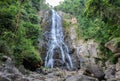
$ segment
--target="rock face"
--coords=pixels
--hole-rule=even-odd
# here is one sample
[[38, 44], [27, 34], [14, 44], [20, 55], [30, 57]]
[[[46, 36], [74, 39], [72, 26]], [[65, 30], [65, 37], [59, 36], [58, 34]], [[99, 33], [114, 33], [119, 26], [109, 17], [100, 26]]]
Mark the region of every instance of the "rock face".
[[[75, 67], [75, 69], [79, 68], [84, 67], [85, 64], [88, 63], [96, 63], [96, 58], [98, 58], [98, 51], [100, 51], [96, 48], [98, 48], [98, 44], [95, 42], [94, 41], [94, 40], [85, 41], [82, 39], [78, 39], [77, 35], [78, 36], [76, 32], [77, 32], [76, 29], [79, 25], [78, 26], [77, 19], [73, 16], [68, 14], [62, 13], [61, 13], [63, 17], [63, 25], [65, 32], [65, 39], [68, 45], [70, 50], [71, 50], [70, 52], [72, 56], [73, 60], [73, 63]], [[64, 23], [70, 24], [71, 25], [67, 25], [65, 24], [64, 26]]]
[[[94, 63], [95, 65], [96, 61], [95, 58], [98, 58], [97, 51], [97, 46], [98, 48], [97, 43], [95, 43], [92, 39], [91, 41], [85, 42], [79, 41], [79, 43], [76, 48], [76, 52], [78, 57], [79, 57], [81, 65], [82, 68], [82, 64], [87, 63]], [[81, 59], [82, 59], [82, 60], [81, 61]]]
[[103, 71], [102, 67], [99, 66], [95, 64], [91, 63], [89, 64], [87, 64], [86, 71], [86, 72], [99, 79], [100, 80], [104, 80], [105, 73]]
[[47, 48], [46, 49], [47, 46], [48, 38], [51, 25], [52, 21], [51, 16], [52, 18], [52, 13], [49, 9], [48, 11], [40, 11], [39, 13], [39, 17], [40, 21], [39, 21], [41, 25], [42, 29], [42, 33], [43, 32], [41, 37], [37, 40], [39, 40], [39, 45], [41, 49], [40, 52], [42, 59], [43, 57], [43, 61], [44, 63], [44, 59], [46, 54]]

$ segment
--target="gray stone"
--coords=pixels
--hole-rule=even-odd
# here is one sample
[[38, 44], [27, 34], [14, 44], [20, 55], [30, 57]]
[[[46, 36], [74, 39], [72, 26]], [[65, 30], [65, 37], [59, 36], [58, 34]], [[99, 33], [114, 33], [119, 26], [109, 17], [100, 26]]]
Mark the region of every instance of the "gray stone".
[[99, 81], [95, 78], [83, 75], [75, 75], [73, 76], [67, 77], [65, 81]]
[[0, 81], [12, 81], [10, 79], [4, 76], [0, 75]]
[[115, 78], [115, 74], [116, 70], [115, 65], [108, 65], [110, 66], [106, 69], [105, 73], [105, 77], [106, 79]]

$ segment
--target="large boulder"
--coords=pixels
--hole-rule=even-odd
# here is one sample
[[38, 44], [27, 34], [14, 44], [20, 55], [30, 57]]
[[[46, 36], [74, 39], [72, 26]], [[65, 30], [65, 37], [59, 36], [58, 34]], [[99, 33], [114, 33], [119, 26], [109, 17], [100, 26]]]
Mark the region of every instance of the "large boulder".
[[104, 72], [102, 68], [102, 67], [99, 66], [95, 64], [91, 63], [89, 64], [87, 64], [86, 67], [86, 73], [84, 74], [91, 76], [93, 76], [99, 79], [100, 80], [104, 80], [105, 73]]

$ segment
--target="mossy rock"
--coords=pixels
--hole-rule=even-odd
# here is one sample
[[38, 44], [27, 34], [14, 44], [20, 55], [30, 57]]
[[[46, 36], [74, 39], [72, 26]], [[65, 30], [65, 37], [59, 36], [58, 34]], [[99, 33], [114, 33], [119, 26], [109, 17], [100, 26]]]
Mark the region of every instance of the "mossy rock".
[[105, 46], [106, 47], [110, 49], [113, 53], [119, 53], [120, 51], [120, 38], [113, 38], [113, 39], [106, 43]]

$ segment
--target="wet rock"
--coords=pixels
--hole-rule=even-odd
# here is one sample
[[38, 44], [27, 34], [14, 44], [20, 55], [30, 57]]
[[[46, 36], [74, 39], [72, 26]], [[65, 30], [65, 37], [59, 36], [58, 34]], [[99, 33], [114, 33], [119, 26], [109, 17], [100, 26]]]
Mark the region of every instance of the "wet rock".
[[38, 73], [46, 75], [53, 72], [54, 71], [54, 67], [53, 69], [41, 67], [42, 68], [37, 68], [36, 71]]
[[48, 11], [41, 11], [39, 12], [40, 16], [39, 14], [40, 20], [40, 22], [42, 29], [43, 34], [42, 32], [42, 38], [37, 39], [39, 40], [40, 51], [41, 59], [42, 57], [44, 62], [45, 58], [44, 60], [46, 54], [47, 48], [46, 49], [49, 38], [49, 36], [50, 32], [49, 32], [51, 28], [52, 20], [51, 16], [52, 18], [52, 14], [51, 10], [46, 10]]

